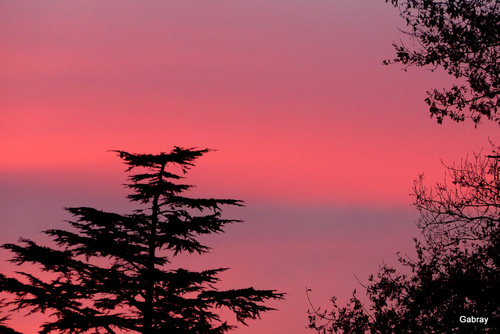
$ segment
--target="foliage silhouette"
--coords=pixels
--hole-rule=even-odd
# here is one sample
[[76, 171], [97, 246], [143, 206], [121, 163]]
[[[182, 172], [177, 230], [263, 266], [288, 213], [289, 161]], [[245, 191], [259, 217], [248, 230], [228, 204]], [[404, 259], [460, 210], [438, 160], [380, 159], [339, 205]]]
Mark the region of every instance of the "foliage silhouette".
[[430, 113], [440, 124], [446, 116], [459, 123], [469, 117], [477, 125], [483, 117], [500, 124], [498, 112], [500, 105], [500, 4], [495, 0], [384, 0], [398, 8], [410, 31], [406, 32], [420, 48], [410, 48], [402, 43], [394, 43], [398, 55], [392, 60], [388, 60], [383, 63], [402, 63], [405, 67], [412, 66], [437, 68], [441, 67], [464, 84], [454, 85], [449, 89], [442, 90], [434, 89], [428, 92], [426, 102], [429, 106]]
[[[367, 304], [358, 298], [355, 291], [347, 306], [339, 306], [335, 297], [331, 298], [332, 310], [323, 310], [312, 308], [309, 312], [309, 328], [321, 333], [500, 333], [500, 297], [500, 150], [493, 146], [493, 153], [487, 156], [475, 155], [473, 159], [463, 159], [460, 164], [447, 167], [447, 180], [432, 187], [425, 186], [422, 177], [416, 180], [414, 190], [415, 204], [421, 215], [417, 222], [424, 236], [424, 242], [415, 239], [417, 258], [413, 260], [399, 256], [399, 260], [408, 273], [385, 265], [381, 267], [378, 273], [369, 277], [369, 284], [365, 286], [368, 299]], [[487, 317], [489, 323], [461, 323], [460, 316]]]
[[166, 333], [224, 333], [236, 327], [222, 321], [216, 309], [226, 308], [234, 313], [238, 322], [245, 324], [245, 320], [259, 318], [262, 313], [273, 309], [262, 304], [268, 299], [283, 299], [283, 294], [272, 290], [257, 290], [250, 288], [220, 291], [214, 286], [220, 273], [228, 268], [220, 268], [195, 272], [183, 268], [173, 269], [171, 263], [175, 256], [185, 252], [202, 254], [211, 250], [196, 239], [199, 235], [223, 232], [225, 225], [239, 221], [221, 218], [221, 206], [242, 206], [241, 200], [186, 197], [182, 194], [194, 186], [179, 183], [185, 173], [194, 165], [194, 161], [209, 151], [175, 147], [170, 153], [152, 154], [134, 154], [115, 150], [128, 166], [127, 171], [139, 169], [140, 173], [131, 175], [127, 187], [133, 191], [128, 197], [131, 201], [140, 203], [142, 208], [126, 215], [102, 211], [87, 207], [67, 208], [76, 219], [69, 222], [73, 230], [50, 229], [44, 232], [56, 242], [57, 248], [42, 246], [28, 239], [21, 239], [19, 244], [6, 244], [2, 246], [15, 254], [11, 261], [18, 265], [29, 263], [38, 265], [47, 274], [20, 272], [14, 277], [0, 276], [0, 289], [11, 296], [3, 306], [15, 310], [24, 309], [30, 312], [50, 314], [50, 320], [43, 324], [39, 333], [114, 333], [131, 332], [147, 334]]
[[5, 334], [23, 334], [9, 327], [5, 324], [9, 318], [8, 316], [4, 316], [0, 318], [0, 333]]

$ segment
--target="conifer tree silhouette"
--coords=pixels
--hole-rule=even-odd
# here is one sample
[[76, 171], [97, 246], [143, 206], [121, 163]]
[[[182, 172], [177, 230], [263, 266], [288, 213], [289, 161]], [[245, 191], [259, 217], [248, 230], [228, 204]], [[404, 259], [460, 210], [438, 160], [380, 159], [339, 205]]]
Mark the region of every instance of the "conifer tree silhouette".
[[133, 154], [122, 151], [115, 151], [128, 166], [127, 172], [141, 170], [128, 178], [132, 182], [126, 186], [133, 191], [127, 198], [143, 207], [130, 214], [120, 214], [87, 207], [66, 208], [74, 217], [70, 230], [54, 229], [44, 231], [58, 246], [54, 248], [40, 245], [29, 239], [20, 239], [19, 244], [6, 244], [1, 246], [15, 254], [11, 260], [16, 265], [35, 264], [48, 274], [34, 274], [24, 271], [14, 277], [0, 276], [0, 290], [10, 295], [3, 308], [24, 309], [32, 313], [44, 313], [51, 316], [41, 327], [40, 333], [139, 333], [146, 334], [169, 333], [224, 333], [235, 327], [222, 320], [216, 310], [225, 307], [235, 314], [237, 321], [244, 324], [247, 319], [259, 318], [262, 313], [273, 309], [264, 305], [266, 300], [283, 298], [284, 294], [271, 290], [258, 290], [251, 288], [221, 291], [214, 286], [220, 273], [228, 268], [221, 268], [197, 271], [173, 267], [173, 258], [182, 253], [206, 253], [211, 249], [197, 240], [199, 235], [223, 232], [225, 225], [239, 221], [221, 218], [221, 206], [242, 206], [242, 201], [233, 199], [191, 198], [184, 195], [193, 185], [178, 183], [198, 158], [207, 153], [210, 149], [187, 149], [176, 147], [170, 153], [150, 154]]

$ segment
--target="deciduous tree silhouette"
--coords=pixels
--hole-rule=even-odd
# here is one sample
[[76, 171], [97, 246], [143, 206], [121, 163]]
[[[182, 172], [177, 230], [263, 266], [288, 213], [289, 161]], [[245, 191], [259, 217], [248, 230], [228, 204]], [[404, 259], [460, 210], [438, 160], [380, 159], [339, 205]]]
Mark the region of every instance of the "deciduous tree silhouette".
[[[493, 153], [487, 156], [475, 155], [473, 159], [465, 159], [459, 164], [448, 167], [447, 180], [432, 187], [425, 186], [422, 177], [415, 181], [415, 204], [420, 212], [420, 218], [417, 222], [425, 237], [423, 243], [415, 239], [417, 255], [415, 261], [405, 257], [398, 258], [403, 266], [399, 269], [383, 265], [375, 276], [371, 276], [366, 288], [369, 303], [363, 303], [354, 291], [351, 301], [345, 306], [339, 306], [334, 296], [332, 300], [332, 309], [324, 311], [313, 308], [309, 312], [309, 327], [320, 333], [500, 333], [500, 206], [500, 150], [495, 147]], [[488, 318], [488, 323], [467, 323], [467, 317]]]
[[410, 47], [401, 43], [394, 43], [398, 56], [384, 63], [396, 62], [408, 66], [429, 67], [434, 68], [441, 67], [460, 81], [466, 81], [462, 84], [454, 85], [449, 89], [428, 91], [428, 97], [426, 101], [430, 108], [431, 116], [435, 116], [439, 124], [447, 117], [458, 122], [470, 117], [476, 124], [484, 117], [500, 124], [498, 112], [500, 105], [500, 4], [495, 0], [386, 0], [399, 8], [401, 14], [410, 28], [406, 33], [412, 37], [414, 46]]
[[197, 159], [209, 151], [175, 147], [171, 152], [156, 155], [131, 153], [116, 151], [128, 166], [128, 171], [139, 169], [140, 173], [130, 176], [131, 183], [127, 185], [133, 192], [128, 196], [131, 201], [140, 203], [143, 207], [130, 214], [119, 214], [86, 207], [79, 207], [66, 209], [76, 218], [70, 223], [72, 230], [53, 229], [44, 232], [59, 246], [55, 248], [40, 245], [31, 240], [21, 239], [19, 244], [6, 244], [2, 247], [13, 252], [12, 262], [18, 265], [37, 264], [44, 273], [19, 272], [15, 277], [0, 276], [1, 290], [13, 296], [5, 305], [14, 309], [25, 309], [33, 313], [41, 312], [50, 315], [49, 320], [43, 324], [39, 333], [123, 333], [128, 332], [148, 334], [159, 333], [224, 333], [235, 327], [221, 320], [217, 309], [226, 308], [232, 311], [240, 323], [260, 317], [261, 313], [273, 309], [262, 304], [266, 299], [283, 299], [283, 294], [272, 290], [256, 290], [251, 288], [221, 291], [214, 286], [224, 268], [194, 271], [182, 268], [175, 269], [172, 262], [176, 255], [183, 253], [206, 253], [211, 249], [196, 240], [199, 235], [223, 232], [224, 226], [237, 221], [220, 217], [223, 205], [242, 206], [242, 201], [232, 199], [194, 198], [183, 196], [193, 186], [179, 183], [183, 176], [179, 172], [186, 173]]

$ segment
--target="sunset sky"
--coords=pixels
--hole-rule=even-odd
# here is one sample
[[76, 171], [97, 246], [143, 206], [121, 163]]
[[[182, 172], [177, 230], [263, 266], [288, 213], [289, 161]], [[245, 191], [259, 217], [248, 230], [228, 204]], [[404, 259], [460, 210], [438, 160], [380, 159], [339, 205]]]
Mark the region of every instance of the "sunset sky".
[[[205, 257], [183, 258], [182, 262], [195, 268], [231, 267], [222, 277], [221, 288], [253, 287], [287, 292], [287, 299], [270, 305], [280, 309], [237, 329], [234, 333], [308, 333], [306, 287], [313, 289], [311, 296], [317, 306], [327, 306], [330, 297], [336, 295], [346, 302], [353, 288], [362, 290], [354, 276], [363, 282], [383, 261], [394, 264], [397, 250], [411, 252], [416, 212], [410, 205], [413, 180], [423, 172], [430, 181], [443, 179], [444, 165], [488, 147], [488, 139], [499, 142], [495, 125], [456, 124], [446, 120], [442, 126], [430, 118], [424, 101], [427, 89], [449, 87], [452, 81], [443, 71], [382, 65], [382, 60], [394, 57], [393, 41], [406, 40], [398, 28], [405, 28], [397, 10], [380, 0], [156, 1], [4, 1], [0, 5], [0, 153], [0, 243], [13, 242], [20, 236], [46, 241], [39, 231], [64, 225], [67, 216], [62, 207], [85, 206], [127, 214], [133, 207], [126, 199], [124, 166], [110, 150], [117, 149], [140, 153], [168, 152], [173, 146], [211, 148], [218, 150], [206, 155], [188, 175], [188, 182], [197, 185], [195, 195], [244, 199], [246, 208], [228, 210], [227, 216], [245, 220], [244, 224], [231, 225], [224, 234], [205, 239], [214, 251]], [[3, 250], [0, 254], [2, 274], [14, 269], [5, 261], [10, 255]], [[34, 324], [16, 320], [18, 328], [28, 334], [34, 332]]]

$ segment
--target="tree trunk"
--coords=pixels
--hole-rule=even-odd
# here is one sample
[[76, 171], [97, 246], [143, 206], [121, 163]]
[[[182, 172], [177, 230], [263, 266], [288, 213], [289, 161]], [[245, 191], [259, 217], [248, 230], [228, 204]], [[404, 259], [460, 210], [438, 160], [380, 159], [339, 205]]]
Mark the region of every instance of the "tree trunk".
[[146, 289], [144, 307], [144, 321], [142, 334], [153, 334], [153, 318], [154, 308], [153, 304], [154, 298], [154, 288], [155, 282], [154, 278], [155, 260], [156, 237], [156, 233], [158, 222], [159, 207], [158, 203], [161, 191], [161, 185], [163, 178], [163, 174], [165, 167], [165, 162], [161, 167], [158, 177], [158, 190], [154, 197], [152, 205], [151, 223], [151, 227], [149, 241], [149, 250], [146, 277]]

